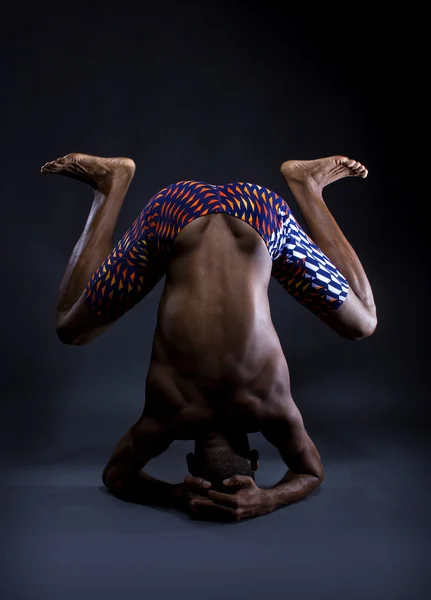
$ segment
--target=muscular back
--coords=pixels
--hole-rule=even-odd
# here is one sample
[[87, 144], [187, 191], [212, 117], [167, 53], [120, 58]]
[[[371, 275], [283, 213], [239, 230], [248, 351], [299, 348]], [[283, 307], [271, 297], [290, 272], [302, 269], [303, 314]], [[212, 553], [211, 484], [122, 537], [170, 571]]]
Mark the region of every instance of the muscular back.
[[173, 251], [166, 275], [166, 281], [160, 304], [146, 391], [146, 410], [171, 423], [177, 429], [176, 438], [193, 439], [195, 428], [219, 426], [228, 421], [233, 426], [240, 424], [249, 431], [259, 430], [258, 422], [271, 413], [281, 410], [290, 397], [288, 368], [271, 319], [268, 294], [272, 263], [265, 243], [255, 230], [246, 223], [229, 215], [217, 213], [194, 220], [176, 236]]

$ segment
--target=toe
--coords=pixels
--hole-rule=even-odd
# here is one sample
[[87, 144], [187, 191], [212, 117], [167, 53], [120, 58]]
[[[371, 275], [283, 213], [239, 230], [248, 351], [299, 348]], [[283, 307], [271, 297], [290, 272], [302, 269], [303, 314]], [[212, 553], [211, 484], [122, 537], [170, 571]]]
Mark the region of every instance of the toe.
[[57, 161], [52, 161], [47, 163], [41, 168], [45, 171], [43, 172], [54, 172], [58, 169], [59, 165], [55, 162]]

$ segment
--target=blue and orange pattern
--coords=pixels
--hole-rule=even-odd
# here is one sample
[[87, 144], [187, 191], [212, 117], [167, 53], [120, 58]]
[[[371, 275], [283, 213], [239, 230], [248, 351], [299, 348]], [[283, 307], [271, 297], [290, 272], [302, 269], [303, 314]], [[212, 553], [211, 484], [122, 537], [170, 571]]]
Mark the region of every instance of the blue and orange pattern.
[[224, 212], [240, 219], [255, 229], [264, 241], [273, 262], [272, 275], [293, 297], [319, 316], [324, 316], [340, 307], [348, 294], [348, 284], [345, 278], [304, 231], [294, 217], [287, 203], [274, 192], [257, 184], [238, 182], [222, 185], [212, 185], [197, 181], [183, 181], [170, 185], [154, 195], [108, 257], [92, 276], [86, 287], [86, 300], [92, 311], [96, 312], [104, 321], [110, 322], [117, 319], [149, 293], [166, 272], [175, 238], [188, 223], [207, 214]]

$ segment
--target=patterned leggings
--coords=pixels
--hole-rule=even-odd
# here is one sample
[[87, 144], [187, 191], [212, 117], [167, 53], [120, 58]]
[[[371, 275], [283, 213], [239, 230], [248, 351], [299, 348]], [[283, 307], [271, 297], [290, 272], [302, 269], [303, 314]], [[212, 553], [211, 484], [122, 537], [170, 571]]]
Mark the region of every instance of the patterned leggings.
[[272, 275], [295, 299], [319, 316], [324, 316], [338, 309], [347, 297], [348, 283], [344, 277], [307, 235], [296, 220], [286, 202], [274, 192], [257, 184], [238, 182], [222, 185], [212, 185], [197, 181], [183, 181], [168, 186], [153, 196], [129, 229], [117, 244], [111, 253], [91, 277], [86, 286], [86, 301], [89, 307], [105, 321], [114, 321], [129, 310], [147, 294], [165, 274], [175, 239], [179, 232], [195, 219], [208, 214], [222, 212], [243, 220], [256, 230], [265, 242], [273, 262]]

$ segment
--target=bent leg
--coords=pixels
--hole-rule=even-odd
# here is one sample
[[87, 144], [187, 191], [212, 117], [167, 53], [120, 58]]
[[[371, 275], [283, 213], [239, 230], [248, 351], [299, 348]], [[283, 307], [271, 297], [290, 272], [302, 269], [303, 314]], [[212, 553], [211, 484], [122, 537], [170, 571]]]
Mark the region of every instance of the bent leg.
[[281, 173], [292, 192], [304, 217], [313, 239], [309, 242], [320, 249], [348, 282], [348, 296], [333, 302], [333, 310], [317, 315], [339, 334], [349, 339], [359, 339], [369, 336], [374, 332], [377, 322], [375, 304], [370, 284], [357, 255], [345, 237], [323, 200], [322, 193], [323, 187], [341, 178], [348, 176], [366, 177], [368, 173], [365, 167], [356, 161], [340, 156], [336, 156], [312, 161], [288, 161], [281, 166]]
[[94, 200], [84, 230], [73, 251], [60, 286], [56, 310], [56, 325], [59, 338], [66, 343], [82, 343], [88, 331], [104, 330], [110, 325], [106, 323], [102, 325], [86, 307], [84, 289], [93, 273], [111, 252], [113, 246], [112, 239], [115, 226], [128, 188], [134, 174], [135, 167], [134, 162], [129, 159], [106, 159], [80, 154], [70, 154], [42, 166], [41, 174], [59, 174], [74, 178], [91, 185], [94, 190]]
[[153, 246], [140, 231], [145, 230], [144, 219], [137, 219], [132, 227], [114, 248], [112, 238], [120, 210], [135, 170], [135, 164], [131, 159], [123, 158], [107, 159], [80, 154], [71, 154], [47, 164], [42, 169], [43, 174], [53, 173], [69, 176], [89, 184], [94, 188], [94, 200], [84, 230], [73, 251], [61, 284], [57, 305], [56, 323], [58, 336], [64, 343], [77, 344], [87, 343], [109, 327], [147, 293], [163, 275], [159, 265], [154, 264], [149, 255]]

